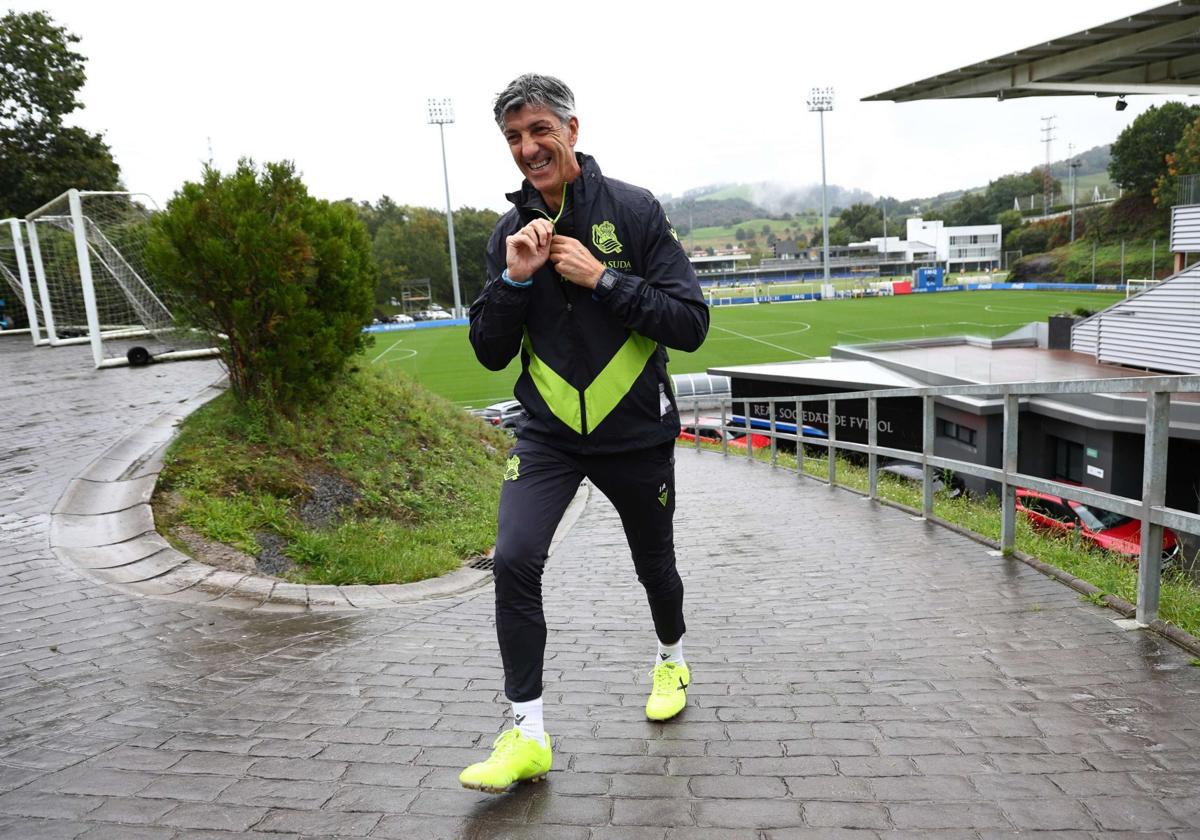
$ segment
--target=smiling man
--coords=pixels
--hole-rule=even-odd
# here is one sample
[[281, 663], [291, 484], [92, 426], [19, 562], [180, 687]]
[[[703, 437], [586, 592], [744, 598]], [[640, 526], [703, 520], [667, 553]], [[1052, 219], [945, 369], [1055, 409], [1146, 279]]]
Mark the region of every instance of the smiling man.
[[509, 459], [501, 493], [494, 567], [497, 634], [514, 725], [497, 739], [489, 759], [464, 769], [459, 780], [468, 788], [500, 793], [520, 781], [542, 779], [551, 767], [551, 741], [543, 726], [542, 675], [546, 633], [541, 594], [542, 576], [553, 532], [584, 477], [610, 500], [620, 515], [638, 578], [646, 592], [657, 641], [647, 718], [666, 721], [684, 708], [690, 675], [683, 657], [683, 585], [676, 568], [672, 530], [675, 505], [673, 447], [681, 426], [667, 369], [667, 347], [692, 352], [702, 344], [708, 330], [708, 310], [690, 264], [660, 204], [645, 190], [604, 176], [594, 158], [574, 152], [580, 129], [572, 91], [554, 77], [530, 74], [515, 79], [495, 98], [494, 115], [525, 182], [507, 198], [515, 205], [499, 221], [486, 250], [490, 281], [470, 309], [470, 340], [482, 365], [500, 371], [520, 352], [522, 367], [514, 392], [527, 414]]

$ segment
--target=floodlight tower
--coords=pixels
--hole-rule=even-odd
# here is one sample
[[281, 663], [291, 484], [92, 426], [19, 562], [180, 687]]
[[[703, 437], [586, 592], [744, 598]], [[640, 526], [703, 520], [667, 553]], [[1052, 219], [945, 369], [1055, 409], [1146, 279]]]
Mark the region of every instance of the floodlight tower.
[[809, 110], [818, 112], [820, 120], [822, 185], [823, 252], [823, 271], [825, 285], [830, 282], [829, 236], [828, 209], [826, 191], [826, 177], [823, 117], [825, 112], [833, 110], [833, 87], [812, 88], [807, 103]]
[[438, 99], [428, 98], [428, 116], [427, 123], [438, 125], [441, 142], [446, 199], [449, 247], [454, 305], [453, 313], [455, 318], [463, 317], [456, 255], [454, 227], [448, 181], [448, 173], [444, 137], [444, 125], [454, 122], [452, 99]]

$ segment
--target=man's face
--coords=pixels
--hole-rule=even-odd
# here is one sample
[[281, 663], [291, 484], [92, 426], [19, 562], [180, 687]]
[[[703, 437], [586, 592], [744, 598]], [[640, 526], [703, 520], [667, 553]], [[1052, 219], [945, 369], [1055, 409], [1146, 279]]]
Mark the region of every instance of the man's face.
[[504, 133], [515, 162], [522, 173], [537, 190], [543, 194], [556, 192], [579, 172], [573, 151], [578, 135], [578, 120], [572, 116], [565, 124], [549, 108], [525, 105], [506, 114]]

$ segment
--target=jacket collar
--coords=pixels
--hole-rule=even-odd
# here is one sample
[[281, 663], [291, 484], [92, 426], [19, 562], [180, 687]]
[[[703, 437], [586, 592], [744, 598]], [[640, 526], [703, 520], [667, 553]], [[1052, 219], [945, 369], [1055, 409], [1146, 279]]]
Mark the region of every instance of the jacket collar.
[[[587, 206], [599, 191], [602, 174], [598, 165], [592, 156], [576, 152], [576, 158], [581, 170], [580, 174], [571, 184], [571, 199], [579, 206]], [[546, 210], [545, 202], [540, 193], [525, 179], [517, 191], [506, 194], [506, 198], [520, 210], [535, 209]]]

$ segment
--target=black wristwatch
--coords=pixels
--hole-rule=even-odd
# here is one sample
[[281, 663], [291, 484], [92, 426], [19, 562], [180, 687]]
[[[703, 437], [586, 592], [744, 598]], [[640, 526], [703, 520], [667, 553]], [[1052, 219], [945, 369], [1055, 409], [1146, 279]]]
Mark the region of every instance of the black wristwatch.
[[597, 299], [602, 299], [608, 296], [612, 292], [621, 276], [614, 269], [606, 267], [598, 280], [593, 292], [593, 296]]

